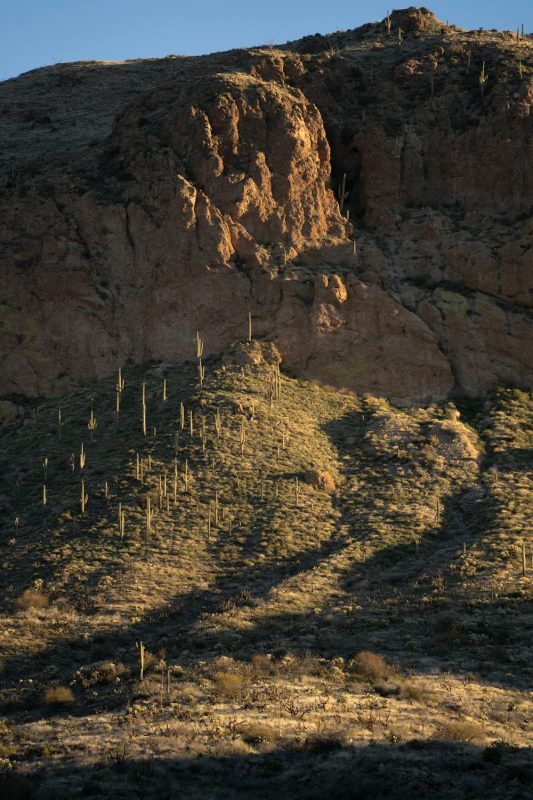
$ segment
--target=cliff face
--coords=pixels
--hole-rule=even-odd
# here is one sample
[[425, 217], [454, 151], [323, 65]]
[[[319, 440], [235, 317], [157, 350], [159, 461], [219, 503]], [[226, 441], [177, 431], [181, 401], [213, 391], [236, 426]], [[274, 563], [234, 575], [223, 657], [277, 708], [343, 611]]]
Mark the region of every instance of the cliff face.
[[[255, 335], [274, 340], [288, 369], [336, 385], [386, 395], [399, 403], [439, 400], [454, 392], [480, 394], [502, 381], [529, 388], [533, 383], [532, 323], [533, 223], [533, 51], [530, 37], [517, 42], [510, 34], [468, 33], [444, 27], [424, 9], [393, 13], [390, 37], [384, 22], [328, 37], [310, 37], [280, 49], [237, 51], [204, 58], [56, 66], [0, 84], [0, 136], [7, 143], [0, 180], [0, 262], [2, 270], [0, 344], [2, 394], [50, 395], [105, 374], [126, 361], [177, 361], [193, 357], [195, 330], [201, 330], [209, 353], [219, 352], [246, 333], [248, 310], [253, 311]], [[340, 205], [336, 193], [345, 176], [346, 197]], [[489, 74], [487, 83], [480, 85], [481, 70]]]

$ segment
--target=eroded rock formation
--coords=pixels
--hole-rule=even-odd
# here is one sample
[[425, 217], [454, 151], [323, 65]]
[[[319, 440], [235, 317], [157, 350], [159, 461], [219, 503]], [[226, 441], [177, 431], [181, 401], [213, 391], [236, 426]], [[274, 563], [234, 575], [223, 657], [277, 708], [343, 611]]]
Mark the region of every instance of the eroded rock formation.
[[[50, 395], [103, 375], [127, 361], [176, 361], [193, 358], [195, 330], [201, 330], [208, 353], [220, 352], [246, 334], [248, 311], [252, 310], [255, 335], [275, 342], [286, 368], [330, 384], [385, 395], [400, 403], [436, 401], [454, 393], [481, 394], [502, 381], [529, 388], [533, 383], [532, 315], [533, 227], [533, 42], [527, 37], [517, 43], [510, 34], [467, 33], [441, 25], [425, 8], [393, 13], [390, 36], [385, 21], [329, 37], [310, 37], [282, 48], [238, 51], [202, 58], [172, 58], [116, 64], [71, 64], [35, 71], [0, 85], [1, 135], [6, 144], [0, 179], [0, 267], [2, 271], [0, 343], [1, 394]], [[479, 75], [483, 62], [490, 78], [480, 90]], [[345, 176], [346, 197], [339, 203], [337, 191]]]

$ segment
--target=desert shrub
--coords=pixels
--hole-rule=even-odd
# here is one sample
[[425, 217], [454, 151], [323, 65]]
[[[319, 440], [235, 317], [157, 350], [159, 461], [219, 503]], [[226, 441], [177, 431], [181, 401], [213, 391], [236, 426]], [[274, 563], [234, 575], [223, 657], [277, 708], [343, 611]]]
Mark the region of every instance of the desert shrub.
[[251, 670], [254, 677], [274, 675], [276, 671], [275, 665], [272, 663], [272, 659], [269, 656], [260, 654], [254, 654], [251, 659]]
[[66, 705], [75, 702], [74, 694], [70, 688], [61, 686], [53, 686], [55, 687], [50, 687], [44, 691], [43, 698], [44, 701], [47, 705], [56, 706]]
[[301, 656], [298, 656], [288, 653], [283, 657], [279, 663], [279, 671], [287, 675], [292, 678], [297, 677], [313, 676], [318, 677], [327, 677], [330, 671], [330, 662], [308, 652]]
[[350, 661], [348, 666], [349, 670], [368, 680], [380, 680], [388, 678], [396, 673], [396, 669], [391, 665], [380, 655], [369, 651], [361, 651]]
[[420, 448], [419, 453], [422, 458], [430, 463], [435, 461], [437, 457], [437, 452], [434, 446], [430, 444], [425, 444]]
[[388, 728], [384, 733], [385, 740], [392, 744], [395, 744], [401, 742], [406, 741], [408, 737], [408, 730], [404, 727], [393, 726]]
[[35, 589], [28, 589], [23, 592], [23, 594], [17, 599], [16, 604], [20, 610], [39, 609], [47, 608], [49, 601], [47, 595], [40, 591]]
[[473, 721], [465, 720], [459, 720], [455, 721], [449, 721], [442, 724], [440, 728], [440, 733], [447, 739], [459, 742], [469, 742], [477, 740], [483, 737], [483, 730], [479, 724]]
[[221, 601], [215, 609], [215, 613], [225, 613], [234, 611], [241, 607], [251, 605], [253, 601], [253, 597], [252, 593], [245, 589], [240, 591], [240, 592]]
[[263, 723], [260, 722], [256, 723], [252, 723], [243, 728], [241, 735], [245, 742], [249, 744], [254, 745], [276, 741], [279, 737], [278, 733], [273, 727]]
[[216, 694], [220, 696], [232, 699], [239, 697], [243, 690], [244, 686], [244, 678], [238, 674], [230, 672], [218, 672], [213, 676], [213, 681]]
[[110, 684], [115, 683], [128, 676], [130, 671], [123, 663], [114, 663], [110, 661], [102, 661], [82, 667], [74, 674], [74, 680], [85, 689], [97, 684]]
[[161, 654], [157, 655], [145, 649], [144, 656], [144, 664], [145, 672], [151, 671], [155, 669], [161, 662], [163, 659]]
[[506, 749], [510, 746], [508, 742], [501, 740], [493, 742], [482, 750], [482, 759], [486, 762], [493, 764], [500, 764]]
[[342, 730], [334, 730], [332, 731], [325, 731], [308, 735], [304, 742], [304, 749], [305, 749], [317, 754], [322, 753], [327, 753], [342, 749], [346, 747], [348, 743], [348, 738], [346, 732]]
[[213, 753], [216, 758], [226, 759], [230, 759], [249, 756], [248, 755], [252, 752], [249, 745], [241, 738], [221, 741], [214, 747]]
[[406, 699], [420, 703], [425, 704], [431, 701], [432, 697], [431, 693], [423, 688], [411, 683], [404, 683], [400, 689], [400, 696], [404, 699]]
[[386, 681], [378, 681], [373, 684], [374, 691], [378, 694], [383, 697], [399, 697], [401, 693], [400, 686], [396, 683], [390, 682]]

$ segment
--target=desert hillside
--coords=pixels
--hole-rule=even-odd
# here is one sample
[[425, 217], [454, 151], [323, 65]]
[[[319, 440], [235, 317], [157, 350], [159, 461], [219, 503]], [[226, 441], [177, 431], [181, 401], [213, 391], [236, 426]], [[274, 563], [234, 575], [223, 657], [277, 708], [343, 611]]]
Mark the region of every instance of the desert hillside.
[[57, 64], [0, 84], [0, 220], [1, 311], [0, 356], [4, 395], [51, 396], [107, 375], [123, 364], [191, 359], [196, 329], [203, 329], [207, 353], [216, 354], [242, 336], [241, 321], [252, 310], [259, 335], [275, 341], [286, 367], [298, 375], [405, 403], [441, 400], [455, 394], [479, 395], [502, 384], [532, 387], [531, 308], [533, 175], [532, 154], [533, 53], [531, 36], [508, 32], [464, 31], [440, 22], [426, 9], [409, 9], [355, 30], [305, 38], [285, 46], [232, 51], [199, 58], [172, 56], [158, 60]]
[[271, 46], [204, 56], [51, 65], [0, 84], [0, 800], [170, 799], [315, 800], [525, 800], [533, 795], [532, 447], [533, 38], [521, 32], [463, 31], [413, 7], [357, 29]]
[[[341, 797], [411, 797], [415, 786], [441, 786], [439, 796], [526, 797], [531, 778], [531, 550], [528, 540], [532, 490], [530, 466], [533, 411], [531, 396], [517, 390], [500, 390], [481, 403], [400, 410], [380, 398], [343, 393], [282, 375], [273, 349], [252, 341], [240, 344], [221, 359], [202, 361], [202, 387], [197, 364], [137, 366], [71, 395], [35, 405], [30, 416], [3, 428], [0, 489], [5, 514], [1, 545], [3, 606], [0, 639], [3, 657], [0, 705], [4, 784], [35, 798], [116, 797], [172, 797], [177, 790], [189, 797], [320, 797], [325, 786]], [[359, 787], [351, 782], [359, 768], [367, 776]]]

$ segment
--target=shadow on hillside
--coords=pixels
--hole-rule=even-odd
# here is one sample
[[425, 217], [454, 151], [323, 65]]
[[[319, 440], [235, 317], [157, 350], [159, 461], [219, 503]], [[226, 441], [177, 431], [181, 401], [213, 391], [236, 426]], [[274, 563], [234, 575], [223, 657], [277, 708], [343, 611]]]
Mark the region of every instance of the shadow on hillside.
[[[85, 767], [64, 766], [57, 762], [35, 771], [27, 778], [13, 774], [0, 778], [0, 794], [11, 800], [42, 800], [52, 797], [56, 800], [74, 800], [82, 797], [123, 799], [137, 797], [147, 800], [170, 800], [181, 796], [191, 800], [207, 798], [211, 800], [295, 798], [321, 800], [325, 795], [333, 800], [412, 800], [415, 796], [446, 800], [502, 800], [525, 800], [530, 796], [533, 780], [533, 752], [529, 749], [516, 749], [504, 744], [486, 748], [440, 741], [415, 740], [401, 745], [373, 744], [365, 747], [343, 746], [339, 735], [327, 734], [319, 738], [308, 737], [305, 741], [291, 748], [277, 748], [262, 754], [239, 754], [238, 742], [233, 744], [234, 755], [215, 755], [207, 757], [132, 760], [130, 753], [135, 744], [126, 738], [118, 743], [116, 748], [100, 755], [101, 761]], [[232, 749], [232, 742], [225, 741], [226, 749]]]
[[[485, 593], [480, 604], [460, 587], [451, 592], [434, 587], [433, 580], [445, 571], [461, 551], [465, 541], [470, 547], [485, 530], [485, 520], [477, 506], [471, 519], [464, 506], [462, 490], [450, 497], [440, 522], [422, 542], [418, 558], [412, 541], [392, 545], [361, 561], [353, 562], [337, 576], [345, 597], [353, 601], [354, 613], [343, 613], [324, 607], [314, 611], [261, 614], [260, 605], [283, 580], [313, 569], [352, 542], [344, 535], [329, 539], [312, 551], [300, 552], [279, 562], [263, 561], [260, 565], [244, 566], [240, 562], [206, 589], [175, 597], [161, 609], [150, 612], [142, 620], [124, 628], [107, 630], [89, 640], [78, 638], [56, 640], [41, 654], [16, 657], [5, 662], [5, 683], [17, 692], [19, 677], [37, 676], [51, 664], [57, 669], [58, 679], [66, 680], [81, 666], [99, 659], [97, 653], [108, 649], [107, 658], [124, 661], [134, 669], [138, 655], [134, 644], [141, 640], [152, 653], [164, 650], [169, 663], [193, 664], [197, 660], [209, 660], [220, 654], [246, 659], [257, 653], [312, 652], [325, 657], [348, 657], [363, 649], [375, 650], [401, 666], [414, 666], [419, 671], [421, 660], [430, 655], [435, 669], [474, 673], [487, 683], [520, 689], [524, 679], [510, 657], [528, 637], [527, 619], [517, 620], [526, 603], [522, 598], [493, 600]], [[342, 459], [348, 451], [344, 442], [345, 431], [362, 430], [362, 421], [359, 414], [351, 414], [326, 428]], [[224, 612], [242, 606], [251, 608], [246, 626], [237, 627], [222, 616]], [[125, 704], [128, 697], [120, 692], [112, 701], [113, 706]], [[352, 523], [343, 517], [340, 497], [341, 516], [337, 529]], [[501, 608], [506, 612], [504, 623], [493, 613]], [[387, 479], [386, 469], [395, 466], [384, 464], [383, 480]], [[485, 518], [490, 519], [491, 509], [484, 507]], [[220, 540], [212, 545], [215, 556]], [[88, 713], [85, 705], [78, 713]], [[68, 713], [77, 713], [74, 706]]]
[[531, 472], [533, 465], [533, 448], [526, 448], [512, 447], [502, 451], [496, 451], [492, 450], [490, 453], [490, 463], [503, 469], [512, 467], [514, 471], [525, 472]]

